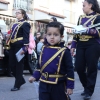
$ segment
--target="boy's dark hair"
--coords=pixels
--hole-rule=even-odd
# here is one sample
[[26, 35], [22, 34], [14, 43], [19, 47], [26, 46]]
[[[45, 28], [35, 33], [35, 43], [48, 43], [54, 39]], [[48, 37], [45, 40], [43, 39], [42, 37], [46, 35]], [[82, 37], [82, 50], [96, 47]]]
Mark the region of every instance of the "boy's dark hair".
[[23, 19], [25, 20], [29, 20], [29, 19], [28, 15], [27, 15], [25, 10], [23, 9], [17, 9], [20, 10], [23, 15], [24, 15]]
[[61, 23], [57, 22], [50, 22], [52, 23], [48, 23], [46, 26], [46, 32], [47, 34], [47, 29], [50, 27], [58, 28], [60, 32], [61, 36], [62, 36], [64, 31], [64, 27]]

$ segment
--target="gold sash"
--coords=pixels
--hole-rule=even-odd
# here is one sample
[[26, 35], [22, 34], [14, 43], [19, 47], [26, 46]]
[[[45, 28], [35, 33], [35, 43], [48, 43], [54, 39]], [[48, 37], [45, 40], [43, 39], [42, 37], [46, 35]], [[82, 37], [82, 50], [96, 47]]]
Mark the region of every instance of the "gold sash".
[[12, 33], [11, 33], [7, 43], [8, 47], [11, 41], [11, 38], [15, 31], [17, 29], [14, 39], [16, 38], [19, 28], [25, 23], [23, 22], [27, 22], [25, 21], [21, 22], [17, 22], [18, 24], [14, 29]]
[[86, 21], [83, 25], [83, 26], [87, 26], [85, 25], [90, 22], [93, 18], [94, 18], [99, 14], [95, 15]]

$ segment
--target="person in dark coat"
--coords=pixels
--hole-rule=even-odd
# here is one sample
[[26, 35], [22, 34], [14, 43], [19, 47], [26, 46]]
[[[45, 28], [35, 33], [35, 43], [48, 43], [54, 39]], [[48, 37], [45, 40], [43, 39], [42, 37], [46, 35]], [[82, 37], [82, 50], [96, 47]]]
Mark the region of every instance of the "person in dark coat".
[[80, 16], [78, 21], [78, 25], [82, 25], [87, 28], [87, 31], [81, 35], [77, 34], [79, 35], [74, 35], [74, 37], [72, 43], [71, 50], [72, 56], [76, 47], [76, 58], [75, 67], [77, 72], [79, 76], [79, 78], [84, 88], [84, 90], [82, 94], [80, 95], [84, 95], [84, 99], [87, 100], [89, 100], [91, 97], [94, 91], [95, 86], [96, 82], [97, 74], [97, 67], [98, 59], [100, 55], [100, 31], [97, 27], [100, 27], [100, 25], [96, 27], [89, 28], [88, 27], [92, 25], [94, 25], [100, 23], [100, 12], [99, 5], [97, 1], [98, 0], [84, 0], [83, 5], [83, 12], [86, 14]]
[[15, 91], [19, 90], [21, 86], [25, 83], [25, 79], [23, 77], [24, 61], [24, 58], [20, 59], [22, 60], [18, 62], [16, 57], [16, 53], [22, 48], [22, 51], [19, 53], [22, 55], [26, 53], [28, 48], [29, 42], [30, 25], [27, 21], [28, 19], [28, 17], [26, 13], [23, 9], [20, 9], [16, 11], [16, 17], [18, 20], [18, 22], [14, 23], [12, 27], [12, 31], [9, 39], [7, 43], [10, 45], [9, 56], [9, 66], [11, 67], [13, 74], [15, 78], [15, 80], [13, 88], [12, 87], [11, 91]]

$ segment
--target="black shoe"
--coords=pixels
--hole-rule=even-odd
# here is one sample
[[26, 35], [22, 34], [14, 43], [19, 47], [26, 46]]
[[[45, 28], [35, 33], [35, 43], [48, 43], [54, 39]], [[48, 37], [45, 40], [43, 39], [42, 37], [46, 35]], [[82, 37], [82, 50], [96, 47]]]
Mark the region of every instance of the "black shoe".
[[11, 90], [12, 91], [18, 91], [20, 88], [13, 87]]
[[86, 94], [84, 90], [81, 94], [83, 96]]
[[84, 100], [90, 100], [91, 98], [92, 97], [88, 94], [85, 94]]

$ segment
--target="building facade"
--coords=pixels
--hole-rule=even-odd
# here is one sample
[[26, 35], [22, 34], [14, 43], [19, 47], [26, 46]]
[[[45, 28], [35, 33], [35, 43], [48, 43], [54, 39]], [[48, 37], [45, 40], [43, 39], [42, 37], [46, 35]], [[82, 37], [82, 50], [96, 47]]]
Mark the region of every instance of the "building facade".
[[[65, 27], [64, 36], [64, 40], [67, 42], [72, 39], [73, 35], [70, 34], [70, 36], [67, 36], [67, 33], [72, 33], [72, 27], [75, 26], [77, 21], [76, 21], [78, 18], [77, 12], [76, 7], [77, 9], [76, 5], [78, 4], [78, 0], [34, 0], [34, 15], [35, 25], [36, 23], [35, 27], [36, 31], [35, 29], [36, 33], [38, 31], [40, 31], [41, 27], [41, 26], [45, 27], [45, 24], [48, 23], [51, 17], [54, 16], [56, 17], [58, 21], [62, 23]], [[43, 29], [42, 31], [44, 31]]]
[[[4, 11], [8, 10], [8, 8], [9, 2], [4, 0], [0, 0], [0, 11]], [[6, 31], [6, 25], [4, 21], [4, 20], [1, 19], [1, 15], [0, 18], [0, 30], [4, 32]]]
[[4, 0], [0, 0], [0, 11], [4, 10], [8, 10], [8, 6], [9, 2]]
[[[0, 13], [0, 19], [3, 19], [5, 21], [6, 25], [6, 30], [7, 32], [10, 28], [10, 24], [16, 22], [15, 14], [16, 10], [22, 8], [20, 9], [24, 9], [27, 13], [30, 19], [29, 23], [30, 23], [33, 28], [33, 0], [6, 0], [6, 2], [9, 1], [8, 9], [6, 10], [1, 10]], [[3, 7], [4, 9], [4, 6]]]
[[[0, 19], [3, 19], [5, 22], [7, 26], [7, 30], [9, 30], [10, 26], [10, 24], [15, 22], [16, 20], [15, 16], [15, 12], [16, 10], [21, 8], [25, 10], [26, 10], [27, 13], [30, 19], [30, 23], [33, 28], [34, 33], [38, 32], [45, 33], [45, 27], [46, 25], [49, 21], [52, 16], [56, 17], [58, 21], [62, 23], [65, 27], [64, 36], [64, 41], [65, 39], [67, 43], [68, 41], [72, 40], [73, 35], [69, 34], [73, 32], [72, 27], [76, 25], [78, 20], [79, 15], [82, 14], [83, 14], [82, 9], [82, 2], [83, 0], [6, 0], [7, 3], [9, 1], [8, 8], [6, 11], [2, 10], [0, 12]], [[2, 7], [5, 8], [7, 7]]]

